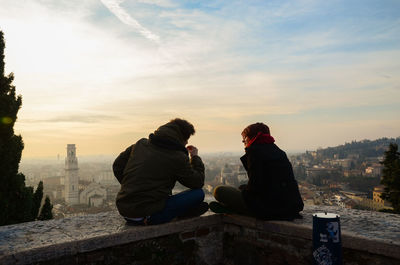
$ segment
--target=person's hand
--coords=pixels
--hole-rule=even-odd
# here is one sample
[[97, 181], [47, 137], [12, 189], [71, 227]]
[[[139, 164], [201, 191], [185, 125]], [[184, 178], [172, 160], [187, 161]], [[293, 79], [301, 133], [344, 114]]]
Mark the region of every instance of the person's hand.
[[242, 191], [247, 189], [247, 184], [243, 184], [239, 186], [238, 189]]
[[195, 146], [191, 145], [187, 146], [186, 148], [188, 151], [191, 157], [198, 155], [198, 150]]

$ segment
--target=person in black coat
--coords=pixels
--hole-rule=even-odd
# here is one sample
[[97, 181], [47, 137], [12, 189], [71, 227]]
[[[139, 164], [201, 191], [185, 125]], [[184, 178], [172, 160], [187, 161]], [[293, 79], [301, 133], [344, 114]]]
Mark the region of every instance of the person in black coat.
[[237, 188], [226, 186], [219, 186], [214, 189], [214, 197], [219, 202], [210, 202], [210, 209], [215, 212], [235, 213], [253, 216], [263, 219], [288, 220], [292, 220], [296, 218], [301, 218], [299, 212], [303, 210], [304, 205], [299, 190], [298, 185], [293, 173], [292, 166], [285, 153], [278, 146], [274, 144], [275, 140], [270, 134], [268, 126], [262, 123], [256, 123], [248, 126], [243, 130], [242, 135], [246, 153], [240, 159], [248, 175], [248, 183]]

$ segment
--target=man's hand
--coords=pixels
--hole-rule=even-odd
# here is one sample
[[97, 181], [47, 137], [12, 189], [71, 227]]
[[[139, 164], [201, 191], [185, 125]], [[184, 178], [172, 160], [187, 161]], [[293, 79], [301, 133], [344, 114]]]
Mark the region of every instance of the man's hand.
[[243, 184], [239, 186], [238, 189], [242, 191], [247, 189], [247, 184]]
[[195, 146], [191, 145], [187, 146], [186, 148], [188, 151], [191, 157], [199, 155], [198, 154], [198, 150]]

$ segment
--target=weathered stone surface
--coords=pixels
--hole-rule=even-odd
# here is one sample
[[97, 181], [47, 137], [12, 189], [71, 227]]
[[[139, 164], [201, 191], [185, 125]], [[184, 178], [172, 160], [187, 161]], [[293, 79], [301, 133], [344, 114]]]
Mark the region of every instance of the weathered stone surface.
[[[314, 206], [307, 206], [303, 212], [303, 219], [297, 219], [293, 222], [279, 221], [264, 221], [242, 216], [224, 216], [224, 223], [234, 224], [249, 228], [265, 231], [272, 234], [283, 235], [287, 237], [308, 239], [306, 240], [312, 240], [312, 214], [318, 212], [332, 212], [340, 215], [342, 234], [342, 247], [396, 258], [400, 260], [400, 215], [365, 211], [344, 209], [337, 207], [330, 207], [324, 206], [320, 207]], [[370, 226], [371, 222], [374, 225]], [[233, 233], [238, 234], [238, 232]]]
[[[112, 212], [55, 220], [31, 222], [22, 224], [0, 227], [0, 264], [53, 264], [56, 260], [58, 264], [114, 264], [118, 263], [141, 264], [129, 262], [141, 256], [137, 254], [133, 255], [142, 242], [162, 242], [166, 244], [173, 238], [178, 238], [181, 243], [187, 246], [193, 244], [193, 248], [189, 247], [183, 248], [197, 257], [196, 264], [219, 264], [222, 260], [226, 264], [234, 264], [235, 258], [269, 264], [280, 255], [284, 255], [283, 264], [291, 264], [296, 259], [302, 264], [309, 264], [310, 260], [312, 232], [312, 214], [318, 212], [332, 212], [341, 215], [342, 239], [346, 264], [368, 264], [373, 259], [379, 260], [375, 264], [398, 264], [400, 257], [400, 215], [327, 207], [307, 206], [303, 213], [304, 218], [292, 222], [276, 221], [263, 221], [248, 217], [233, 215], [217, 215], [209, 213], [201, 217], [174, 222], [162, 225], [141, 227], [127, 226], [117, 212]], [[248, 251], [249, 258], [235, 252], [240, 250], [245, 241], [254, 247], [255, 251]], [[192, 235], [184, 240], [183, 234]], [[178, 257], [185, 257], [182, 252]], [[146, 254], [144, 249], [141, 254]], [[358, 261], [370, 261], [363, 263]]]
[[196, 231], [196, 237], [199, 237], [204, 236], [209, 234], [210, 230], [211, 229], [207, 228], [203, 227], [205, 228], [201, 228]]
[[181, 234], [181, 239], [183, 240], [190, 239], [194, 238], [196, 234], [195, 231], [189, 231], [191, 232], [186, 232]]
[[211, 226], [220, 225], [222, 216], [212, 215], [205, 217], [199, 217], [156, 226], [137, 227], [133, 226], [127, 226], [124, 219], [120, 217], [117, 212], [107, 212], [98, 214], [46, 221], [39, 221], [0, 227], [0, 264], [28, 264], [44, 260], [55, 259], [58, 257], [75, 255], [78, 253], [88, 252], [147, 239], [160, 237], [166, 235], [188, 231], [195, 231], [200, 228]]
[[379, 212], [349, 209], [331, 206], [306, 206], [303, 212], [303, 219], [298, 219], [294, 221], [295, 224], [308, 225], [312, 225], [312, 214], [319, 212], [328, 212], [335, 213], [340, 215], [340, 219], [342, 231], [344, 231], [349, 234], [351, 233], [355, 235], [363, 236], [372, 239], [378, 239], [383, 240], [389, 243], [391, 242], [400, 244], [400, 214], [392, 214]]
[[214, 265], [218, 264], [222, 261], [223, 255], [223, 239], [222, 241], [223, 234], [220, 230], [219, 232], [209, 233], [207, 235], [203, 235], [197, 238], [196, 241], [198, 248], [197, 254], [199, 258], [201, 264]]

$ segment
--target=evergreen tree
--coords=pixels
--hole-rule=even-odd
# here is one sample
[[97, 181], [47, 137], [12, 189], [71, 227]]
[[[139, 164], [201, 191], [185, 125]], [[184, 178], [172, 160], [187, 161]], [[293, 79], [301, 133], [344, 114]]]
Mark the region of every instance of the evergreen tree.
[[38, 220], [49, 220], [53, 218], [52, 210], [53, 206], [50, 202], [50, 200], [48, 196], [46, 196], [44, 205], [43, 206], [40, 212], [40, 214], [38, 218]]
[[[22, 151], [24, 147], [22, 137], [14, 134], [14, 125], [16, 121], [18, 112], [22, 103], [22, 96], [16, 95], [15, 88], [12, 84], [14, 77], [13, 73], [5, 75], [4, 51], [5, 47], [3, 31], [0, 31], [0, 185], [0, 225], [4, 225], [18, 223], [35, 220], [37, 215], [34, 215], [34, 199], [33, 187], [25, 187], [25, 176], [18, 172]], [[36, 198], [39, 199], [39, 190]]]
[[43, 196], [43, 183], [44, 182], [40, 181], [36, 190], [34, 194], [33, 195], [33, 200], [32, 215], [33, 217], [37, 217], [39, 213], [39, 211], [41, 204]]
[[391, 202], [395, 212], [400, 213], [400, 154], [398, 151], [398, 144], [391, 143], [388, 150], [384, 153], [384, 159], [382, 163], [384, 167], [382, 173], [382, 178], [381, 183], [385, 186], [384, 193], [380, 196], [385, 200]]

